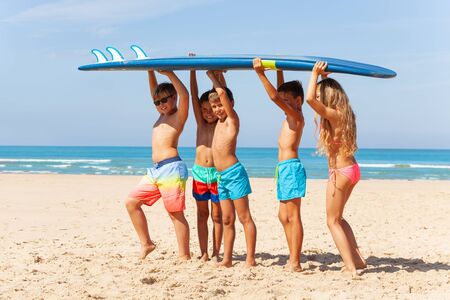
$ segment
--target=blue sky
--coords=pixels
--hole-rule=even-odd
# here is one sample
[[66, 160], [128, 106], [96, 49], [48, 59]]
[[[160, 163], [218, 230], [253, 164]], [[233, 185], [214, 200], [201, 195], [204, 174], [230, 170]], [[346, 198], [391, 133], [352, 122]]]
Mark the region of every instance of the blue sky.
[[[0, 71], [0, 145], [151, 145], [151, 127], [158, 115], [151, 102], [145, 72], [79, 72], [77, 66], [95, 62], [90, 49], [115, 45], [127, 58], [132, 58], [131, 44], [141, 45], [151, 57], [176, 56], [192, 51], [200, 54], [226, 54], [251, 53], [325, 56], [360, 61], [390, 68], [399, 73], [396, 78], [387, 80], [345, 75], [335, 75], [345, 88], [357, 116], [358, 140], [360, 148], [450, 148], [450, 75], [450, 1], [215, 1], [199, 0], [181, 1], [141, 0], [17, 1], [0, 1], [0, 56], [2, 61]], [[283, 113], [270, 102], [255, 74], [249, 71], [227, 72], [228, 83], [235, 95], [237, 109], [241, 118], [240, 146], [276, 147]], [[310, 108], [305, 106], [306, 125], [301, 146], [312, 148], [315, 144], [313, 114]], [[180, 146], [195, 146], [195, 122], [192, 113], [180, 139]], [[309, 72], [286, 72], [286, 79], [300, 79], [306, 88], [309, 78]], [[201, 92], [211, 85], [203, 74], [198, 74]], [[189, 85], [187, 72], [177, 73], [185, 84]]]

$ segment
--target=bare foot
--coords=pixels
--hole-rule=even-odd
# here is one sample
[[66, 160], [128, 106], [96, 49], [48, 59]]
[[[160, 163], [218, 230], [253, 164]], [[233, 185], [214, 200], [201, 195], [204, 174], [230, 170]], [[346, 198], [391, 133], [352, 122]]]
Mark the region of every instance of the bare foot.
[[301, 263], [295, 263], [291, 265], [290, 266], [290, 270], [293, 272], [302, 272], [303, 270], [300, 264]]
[[352, 278], [352, 280], [362, 280], [361, 274], [357, 272], [356, 268], [355, 270], [350, 270], [345, 267], [345, 266], [341, 268], [341, 272], [344, 273], [350, 274]]
[[205, 253], [200, 257], [198, 258], [203, 262], [207, 262], [209, 259], [208, 255], [209, 254]]
[[214, 254], [211, 258], [211, 261], [217, 263], [219, 262], [219, 256], [218, 255], [214, 256]]
[[221, 268], [220, 267], [228, 268], [232, 267], [232, 261], [227, 261], [223, 260], [222, 262], [218, 263], [217, 267]]
[[151, 253], [151, 252], [155, 250], [156, 246], [155, 244], [149, 244], [151, 245], [146, 245], [141, 247], [141, 250], [140, 259], [145, 259], [147, 255]]
[[291, 265], [290, 262], [289, 258], [286, 262], [286, 263], [283, 268], [286, 270], [288, 270], [290, 267]]
[[246, 269], [247, 268], [255, 267], [257, 265], [255, 259], [247, 259], [245, 265]]
[[187, 261], [191, 259], [191, 256], [189, 255], [185, 255], [183, 256], [179, 256], [179, 260], [182, 261]]

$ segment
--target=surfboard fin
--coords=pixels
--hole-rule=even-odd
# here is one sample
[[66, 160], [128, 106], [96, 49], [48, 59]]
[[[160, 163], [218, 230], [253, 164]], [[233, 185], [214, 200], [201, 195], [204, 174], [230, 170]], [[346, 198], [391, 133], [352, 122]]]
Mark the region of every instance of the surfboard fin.
[[136, 55], [136, 59], [143, 59], [148, 58], [148, 57], [142, 48], [136, 45], [131, 45], [130, 48], [134, 51]]
[[106, 50], [110, 53], [112, 57], [112, 61], [116, 61], [115, 62], [119, 61], [123, 61], [124, 59], [120, 52], [115, 48], [113, 47], [107, 47]]
[[91, 52], [93, 54], [94, 54], [97, 60], [97, 63], [104, 63], [108, 61], [106, 57], [100, 50], [96, 49], [92, 49]]

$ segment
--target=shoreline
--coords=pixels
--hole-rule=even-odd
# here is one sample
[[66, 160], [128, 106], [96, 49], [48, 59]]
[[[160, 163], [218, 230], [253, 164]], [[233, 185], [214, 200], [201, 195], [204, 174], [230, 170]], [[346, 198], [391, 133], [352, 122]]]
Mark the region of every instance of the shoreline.
[[[23, 173], [0, 173], [0, 177], [7, 176], [59, 176], [68, 177], [72, 176], [77, 177], [81, 177], [85, 176], [92, 177], [97, 177], [130, 178], [134, 178], [132, 177], [139, 179], [146, 174], [139, 175], [107, 174], [71, 174], [49, 173], [39, 173], [25, 172]], [[450, 182], [450, 180], [444, 179], [391, 179], [369, 178], [367, 179], [361, 178], [359, 182], [377, 182], [379, 181], [384, 182], [388, 181], [399, 182]], [[250, 180], [274, 180], [274, 177], [249, 177]], [[307, 178], [307, 182], [322, 181], [327, 181], [329, 178]], [[189, 175], [189, 179], [193, 180], [192, 179], [192, 175]]]
[[181, 264], [177, 258], [177, 247], [172, 225], [160, 200], [154, 206], [143, 208], [148, 220], [151, 237], [157, 244], [157, 249], [142, 262], [138, 261], [139, 243], [123, 204], [125, 197], [141, 176], [32, 174], [0, 174], [0, 227], [2, 234], [0, 238], [0, 294], [5, 298], [114, 298], [173, 298], [177, 299], [221, 297], [227, 299], [242, 297], [253, 299], [285, 298], [289, 299], [308, 298], [318, 299], [341, 298], [445, 298], [450, 292], [450, 245], [444, 240], [449, 240], [450, 181], [446, 180], [362, 180], [357, 186], [346, 207], [345, 216], [353, 229], [368, 266], [361, 280], [355, 281], [339, 272], [342, 262], [326, 226], [325, 209], [325, 179], [308, 180], [307, 195], [302, 201], [302, 216], [304, 235], [301, 263], [305, 273], [295, 274], [284, 270], [288, 252], [283, 230], [277, 218], [278, 206], [273, 179], [250, 178], [253, 192], [250, 196], [250, 208], [258, 230], [256, 250], [258, 267], [244, 269], [245, 243], [242, 226], [236, 221], [235, 264], [231, 269], [216, 269], [210, 262], [202, 263], [198, 260], [199, 250], [196, 228], [196, 205], [191, 195], [192, 177], [187, 181], [185, 214], [190, 226], [192, 260]]

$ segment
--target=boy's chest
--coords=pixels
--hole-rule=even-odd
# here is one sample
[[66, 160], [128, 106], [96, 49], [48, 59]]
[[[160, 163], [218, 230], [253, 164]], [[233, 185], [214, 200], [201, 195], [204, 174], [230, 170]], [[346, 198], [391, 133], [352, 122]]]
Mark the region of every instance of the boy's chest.
[[237, 129], [232, 126], [230, 126], [227, 124], [218, 124], [216, 127], [213, 138], [213, 146], [220, 147], [220, 145], [228, 144], [233, 141], [236, 140], [237, 134]]
[[215, 132], [215, 127], [205, 127], [207, 128], [199, 129], [197, 132], [197, 140], [202, 143], [209, 145], [211, 145]]
[[177, 127], [173, 124], [165, 122], [159, 122], [159, 121], [155, 123], [153, 127], [152, 134], [154, 137], [157, 136], [168, 136], [173, 135], [178, 133], [178, 131]]
[[302, 128], [301, 123], [295, 120], [294, 120], [287, 119], [283, 121], [281, 129], [281, 134], [291, 134], [300, 132]]

